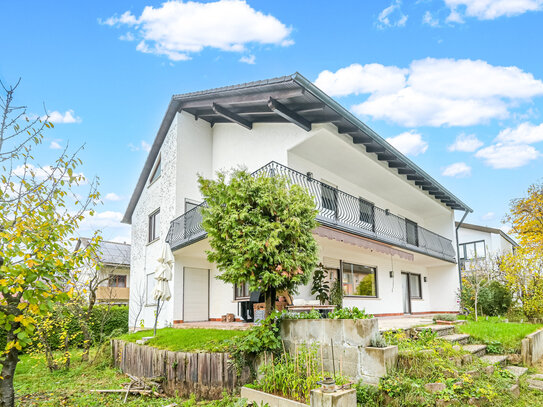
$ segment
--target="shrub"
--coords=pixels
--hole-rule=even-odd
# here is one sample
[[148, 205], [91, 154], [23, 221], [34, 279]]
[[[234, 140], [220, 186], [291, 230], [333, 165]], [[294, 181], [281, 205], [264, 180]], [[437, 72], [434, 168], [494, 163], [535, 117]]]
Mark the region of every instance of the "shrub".
[[480, 308], [484, 315], [493, 316], [500, 316], [506, 314], [511, 305], [512, 299], [511, 293], [506, 286], [497, 281], [492, 281], [489, 285], [482, 288], [479, 297]]
[[386, 339], [380, 334], [382, 333], [376, 333], [370, 340], [370, 346], [373, 347], [380, 348], [388, 347]]
[[366, 313], [364, 309], [360, 310], [356, 307], [351, 308], [339, 308], [328, 314], [328, 318], [333, 319], [370, 319], [374, 316]]
[[330, 304], [334, 305], [338, 308], [342, 308], [343, 296], [343, 289], [340, 280], [336, 278], [333, 282], [331, 287], [330, 290]]

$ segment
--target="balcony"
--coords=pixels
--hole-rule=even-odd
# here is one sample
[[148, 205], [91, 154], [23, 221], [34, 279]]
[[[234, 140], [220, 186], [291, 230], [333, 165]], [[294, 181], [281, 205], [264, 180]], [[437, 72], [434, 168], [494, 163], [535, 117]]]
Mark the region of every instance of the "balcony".
[[[322, 225], [395, 246], [451, 262], [455, 262], [455, 251], [451, 240], [426, 229], [409, 220], [393, 214], [387, 210], [377, 207], [361, 198], [353, 196], [276, 162], [272, 162], [254, 172], [252, 175], [283, 176], [292, 184], [296, 184], [305, 188], [314, 198], [318, 212], [317, 221]], [[172, 221], [166, 240], [174, 250], [188, 245], [205, 238], [207, 234], [202, 227], [202, 218], [201, 209], [205, 206], [205, 202], [200, 205], [188, 211]]]

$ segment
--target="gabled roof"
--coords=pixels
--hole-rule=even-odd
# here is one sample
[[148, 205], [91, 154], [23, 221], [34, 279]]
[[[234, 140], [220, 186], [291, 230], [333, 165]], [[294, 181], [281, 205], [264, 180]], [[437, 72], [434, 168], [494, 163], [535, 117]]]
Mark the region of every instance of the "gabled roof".
[[[98, 246], [96, 254], [100, 262], [107, 265], [124, 266], [130, 266], [131, 248], [130, 244], [107, 241], [101, 241]], [[75, 250], [78, 250], [81, 246], [86, 247], [89, 243], [91, 239], [87, 238], [79, 238]]]
[[333, 123], [337, 128], [339, 133], [351, 136], [354, 144], [363, 145], [368, 153], [376, 154], [378, 160], [385, 162], [391, 167], [440, 202], [452, 209], [462, 210], [472, 212], [471, 208], [464, 203], [423, 170], [396, 149], [341, 105], [327, 95], [299, 73], [288, 76], [178, 95], [172, 97], [122, 221], [126, 223], [131, 223], [132, 214], [151, 171], [156, 158], [170, 126], [177, 112], [185, 111], [200, 119], [207, 121], [212, 125], [216, 123], [236, 123], [247, 128], [252, 128], [252, 123], [292, 123], [308, 131], [313, 123]]
[[[460, 227], [461, 228], [467, 229], [489, 233], [498, 234], [503, 238], [513, 245], [514, 247], [518, 247], [519, 245], [516, 241], [507, 234], [500, 229], [487, 227], [486, 226], [464, 223], [462, 223]], [[458, 226], [459, 222], [456, 222], [456, 226]]]

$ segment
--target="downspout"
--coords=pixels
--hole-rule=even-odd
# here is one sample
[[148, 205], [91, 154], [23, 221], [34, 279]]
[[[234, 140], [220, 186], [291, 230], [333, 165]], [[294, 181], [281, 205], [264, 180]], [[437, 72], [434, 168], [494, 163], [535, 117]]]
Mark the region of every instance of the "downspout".
[[460, 221], [456, 227], [455, 234], [456, 234], [457, 254], [458, 273], [459, 277], [459, 283], [460, 291], [462, 291], [462, 273], [460, 260], [459, 255], [459, 246], [458, 231], [467, 216], [469, 212], [468, 210], [464, 210], [464, 214]]

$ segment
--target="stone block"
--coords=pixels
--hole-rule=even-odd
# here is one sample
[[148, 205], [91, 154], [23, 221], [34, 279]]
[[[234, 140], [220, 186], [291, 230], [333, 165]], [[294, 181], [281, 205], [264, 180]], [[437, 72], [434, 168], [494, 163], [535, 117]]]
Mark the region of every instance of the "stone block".
[[356, 406], [356, 390], [354, 389], [340, 390], [333, 393], [326, 393], [319, 389], [311, 390], [310, 397], [310, 407], [349, 407]]
[[322, 327], [323, 327], [323, 331], [322, 342], [325, 343], [330, 344], [331, 340], [335, 345], [344, 343], [342, 320], [324, 319]]
[[428, 383], [424, 385], [425, 390], [428, 392], [433, 393], [437, 393], [442, 391], [446, 389], [446, 385], [443, 383]]
[[473, 356], [470, 354], [466, 354], [462, 356], [462, 364], [465, 365], [471, 364], [473, 361]]
[[520, 388], [518, 384], [515, 384], [511, 386], [509, 390], [513, 397], [518, 398], [520, 395]]
[[310, 407], [306, 404], [302, 403], [257, 390], [245, 387], [241, 387], [241, 397], [246, 399], [250, 402], [255, 403], [260, 406], [266, 404], [270, 407]]
[[484, 369], [485, 374], [490, 375], [492, 375], [493, 374], [495, 370], [495, 366], [493, 365], [489, 365], [491, 366], [486, 366]]

